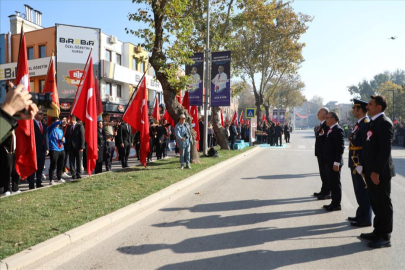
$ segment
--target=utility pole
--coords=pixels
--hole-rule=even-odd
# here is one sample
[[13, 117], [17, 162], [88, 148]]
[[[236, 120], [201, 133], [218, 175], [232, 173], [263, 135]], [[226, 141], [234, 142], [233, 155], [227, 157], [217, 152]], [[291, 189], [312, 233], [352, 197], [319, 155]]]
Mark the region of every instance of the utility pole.
[[208, 156], [208, 139], [207, 141], [208, 135], [208, 94], [210, 91], [209, 69], [209, 61], [210, 45], [209, 41], [210, 31], [209, 25], [210, 27], [210, 10], [209, 1], [211, 0], [207, 0], [207, 15], [206, 30], [207, 28], [206, 37], [206, 49], [205, 56], [206, 60], [205, 69], [205, 91], [204, 112], [204, 125], [203, 152], [204, 156]]

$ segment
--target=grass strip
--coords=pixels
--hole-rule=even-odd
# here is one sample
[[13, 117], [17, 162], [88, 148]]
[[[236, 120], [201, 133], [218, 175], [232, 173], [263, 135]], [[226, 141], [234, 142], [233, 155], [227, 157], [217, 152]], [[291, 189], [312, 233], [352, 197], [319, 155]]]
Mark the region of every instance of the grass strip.
[[173, 158], [156, 161], [148, 165], [147, 169], [140, 167], [133, 167], [117, 172], [110, 172], [77, 181], [54, 186], [47, 188], [3, 198], [0, 201], [0, 260], [89, 222], [138, 201], [175, 183], [193, 175], [218, 163], [240, 154], [252, 148], [248, 147], [239, 151], [218, 150], [219, 158], [200, 157], [201, 164], [192, 164], [192, 170], [180, 170], [179, 158]]

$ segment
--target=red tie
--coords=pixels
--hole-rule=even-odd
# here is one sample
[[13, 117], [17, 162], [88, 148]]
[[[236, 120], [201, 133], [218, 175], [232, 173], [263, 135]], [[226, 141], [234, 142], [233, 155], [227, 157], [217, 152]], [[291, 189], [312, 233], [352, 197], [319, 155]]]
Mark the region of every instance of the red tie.
[[220, 73], [218, 76], [218, 81], [220, 78]]
[[43, 130], [42, 123], [40, 123], [38, 124], [41, 132], [41, 134], [43, 134]]

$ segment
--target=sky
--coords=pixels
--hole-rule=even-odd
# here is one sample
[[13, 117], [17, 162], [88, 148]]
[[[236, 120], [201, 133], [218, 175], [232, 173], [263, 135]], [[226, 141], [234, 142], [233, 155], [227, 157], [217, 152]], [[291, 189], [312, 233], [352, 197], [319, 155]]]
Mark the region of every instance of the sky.
[[[301, 41], [306, 43], [303, 53], [305, 60], [298, 72], [306, 86], [304, 94], [309, 101], [313, 96], [321, 96], [325, 102], [334, 101], [341, 103], [350, 103], [351, 96], [346, 88], [351, 85], [356, 85], [364, 79], [371, 80], [375, 74], [398, 69], [405, 69], [405, 1], [360, 1], [342, 0], [338, 1], [316, 0], [297, 0], [292, 5], [295, 11], [304, 13], [314, 17]], [[42, 12], [42, 27], [52, 27], [57, 23], [100, 28], [105, 34], [117, 36], [120, 41], [138, 44], [141, 40], [130, 34], [126, 34], [125, 27], [135, 29], [141, 25], [128, 21], [127, 16], [129, 12], [136, 12], [137, 5], [128, 0], [102, 1], [84, 1], [40, 0], [34, 1], [0, 0], [0, 32], [5, 33], [9, 31], [9, 16], [18, 11], [25, 13], [24, 4], [28, 4], [33, 8]], [[397, 36], [396, 40], [388, 39], [393, 36]]]

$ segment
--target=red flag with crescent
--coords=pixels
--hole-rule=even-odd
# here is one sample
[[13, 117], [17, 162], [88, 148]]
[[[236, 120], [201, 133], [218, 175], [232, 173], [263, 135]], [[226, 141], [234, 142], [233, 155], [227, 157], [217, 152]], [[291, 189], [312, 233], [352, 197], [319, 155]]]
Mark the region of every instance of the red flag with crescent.
[[89, 61], [82, 86], [79, 88], [76, 100], [73, 105], [72, 114], [81, 120], [82, 120], [85, 126], [85, 140], [87, 144], [87, 171], [90, 177], [96, 165], [96, 161], [98, 157], [97, 127], [97, 112], [96, 89], [94, 77], [92, 56]]

